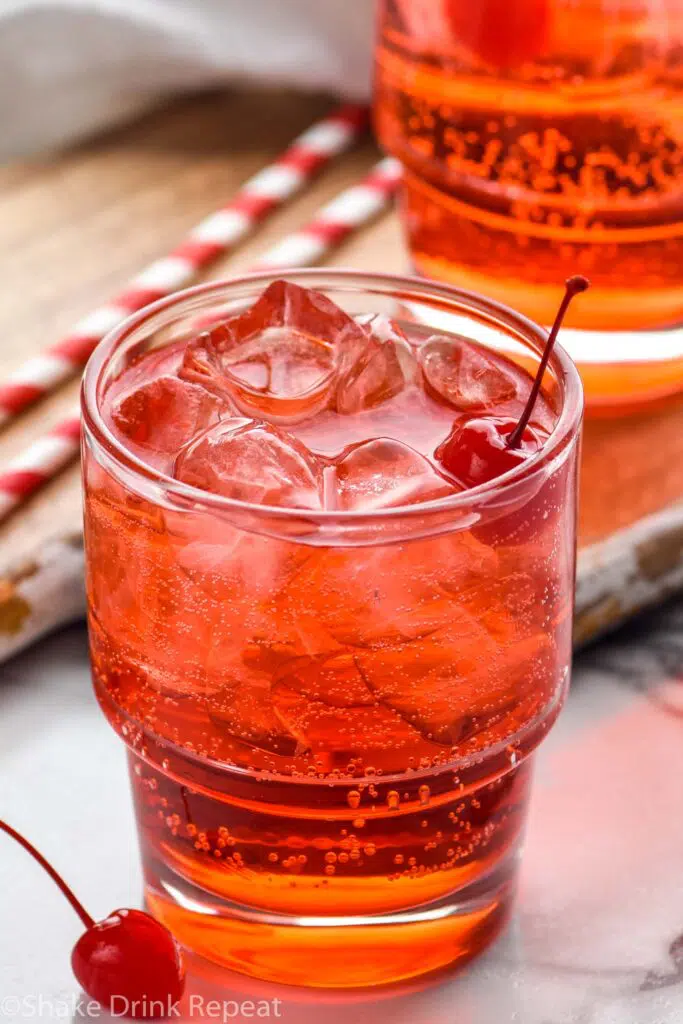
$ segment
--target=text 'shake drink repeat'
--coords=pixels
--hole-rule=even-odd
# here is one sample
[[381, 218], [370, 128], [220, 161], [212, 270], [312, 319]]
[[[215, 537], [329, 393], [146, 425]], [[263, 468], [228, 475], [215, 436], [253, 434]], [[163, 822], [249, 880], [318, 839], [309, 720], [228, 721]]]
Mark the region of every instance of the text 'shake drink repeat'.
[[472, 956], [497, 933], [509, 911], [528, 799], [532, 754], [562, 705], [570, 661], [575, 535], [575, 468], [582, 395], [577, 373], [561, 349], [553, 354], [534, 408], [527, 403], [547, 335], [521, 316], [475, 296], [415, 280], [339, 272], [300, 271], [285, 283], [264, 275], [198, 288], [149, 307], [105, 340], [89, 365], [84, 386], [86, 527], [91, 642], [96, 693], [107, 716], [128, 746], [149, 906], [186, 945], [215, 960], [262, 977], [303, 984], [353, 986], [405, 978]]
[[589, 406], [623, 407], [682, 390], [683, 332], [663, 330], [683, 323], [683, 4], [678, 0], [390, 0], [380, 0], [376, 57], [376, 125], [381, 142], [405, 167], [402, 210], [412, 260], [419, 273], [488, 295], [547, 325], [553, 320], [563, 278], [578, 271], [592, 279], [591, 293], [570, 312], [568, 323], [591, 333], [569, 337], [568, 348], [582, 368]]

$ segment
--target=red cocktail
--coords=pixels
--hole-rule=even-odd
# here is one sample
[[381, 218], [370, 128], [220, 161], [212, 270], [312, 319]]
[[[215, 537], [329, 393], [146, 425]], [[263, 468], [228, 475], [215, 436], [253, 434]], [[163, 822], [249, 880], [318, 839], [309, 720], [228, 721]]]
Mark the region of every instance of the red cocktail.
[[376, 124], [380, 141], [404, 164], [403, 215], [412, 261], [419, 273], [482, 292], [510, 305], [541, 323], [550, 323], [560, 298], [561, 280], [578, 270], [592, 278], [592, 292], [573, 309], [567, 322], [582, 331], [564, 339], [582, 371], [589, 406], [628, 406], [681, 391], [683, 376], [683, 333], [673, 329], [683, 322], [683, 136], [681, 49], [683, 42], [683, 4], [672, 0], [380, 0], [376, 57]]
[[301, 271], [284, 283], [265, 275], [200, 287], [149, 307], [105, 340], [89, 366], [84, 387], [86, 528], [91, 639], [95, 688], [103, 709], [128, 746], [149, 906], [185, 944], [213, 959], [258, 976], [304, 984], [353, 986], [409, 977], [472, 956], [498, 932], [510, 908], [528, 799], [533, 751], [557, 715], [564, 696], [570, 659], [574, 566], [576, 444], [581, 413], [580, 382], [564, 353], [554, 354], [517, 457], [488, 475], [476, 423], [514, 425], [525, 407], [545, 333], [519, 315], [475, 296], [415, 280], [339, 272]]

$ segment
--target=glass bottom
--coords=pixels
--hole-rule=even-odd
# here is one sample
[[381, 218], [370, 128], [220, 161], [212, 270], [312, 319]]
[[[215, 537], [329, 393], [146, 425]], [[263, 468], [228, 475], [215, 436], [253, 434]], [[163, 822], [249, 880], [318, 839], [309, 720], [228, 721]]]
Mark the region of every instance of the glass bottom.
[[[525, 733], [525, 743], [498, 745], [456, 771], [453, 765], [396, 775], [332, 781], [322, 778], [271, 777], [208, 761], [146, 734], [143, 757], [130, 747], [128, 753], [148, 906], [182, 944], [204, 958], [249, 975], [286, 984], [338, 988], [371, 986], [412, 978], [469, 960], [491, 943], [507, 919], [512, 901], [532, 779], [533, 749], [554, 718], [555, 708]], [[126, 740], [143, 743], [128, 730]]]
[[402, 981], [447, 968], [458, 967], [482, 952], [498, 935], [509, 918], [514, 895], [520, 849], [512, 851], [484, 877], [439, 900], [400, 912], [360, 917], [314, 917], [271, 913], [218, 898], [174, 875], [163, 863], [152, 859], [145, 864], [147, 908], [169, 928], [182, 945], [209, 960], [240, 973], [278, 983], [321, 988], [348, 988], [374, 986]]

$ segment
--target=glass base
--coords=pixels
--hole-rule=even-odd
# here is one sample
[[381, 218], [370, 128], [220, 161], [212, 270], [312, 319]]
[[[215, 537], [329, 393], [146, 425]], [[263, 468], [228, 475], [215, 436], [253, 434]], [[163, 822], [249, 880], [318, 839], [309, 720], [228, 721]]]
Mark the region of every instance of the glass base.
[[516, 849], [485, 876], [442, 899], [399, 912], [361, 917], [313, 917], [270, 913], [218, 898], [170, 873], [163, 864], [146, 864], [146, 901], [149, 911], [171, 930], [182, 945], [209, 960], [236, 971], [262, 979], [292, 985], [327, 988], [348, 988], [380, 985], [405, 980], [448, 967], [460, 966], [478, 954], [496, 938], [509, 918], [514, 895], [519, 853]]

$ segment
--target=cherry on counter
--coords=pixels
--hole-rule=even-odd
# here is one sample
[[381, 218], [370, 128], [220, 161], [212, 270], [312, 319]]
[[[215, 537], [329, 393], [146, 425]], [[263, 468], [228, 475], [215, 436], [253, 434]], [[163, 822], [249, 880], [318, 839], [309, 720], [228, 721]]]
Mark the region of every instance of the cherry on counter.
[[138, 910], [123, 909], [116, 911], [97, 923], [89, 914], [60, 875], [45, 858], [26, 838], [1, 819], [0, 828], [24, 848], [41, 866], [57, 885], [85, 925], [86, 930], [74, 947], [71, 960], [73, 972], [85, 993], [115, 1015], [141, 1019], [159, 1018], [170, 1014], [183, 993], [185, 977], [180, 950], [168, 929], [148, 914]]

